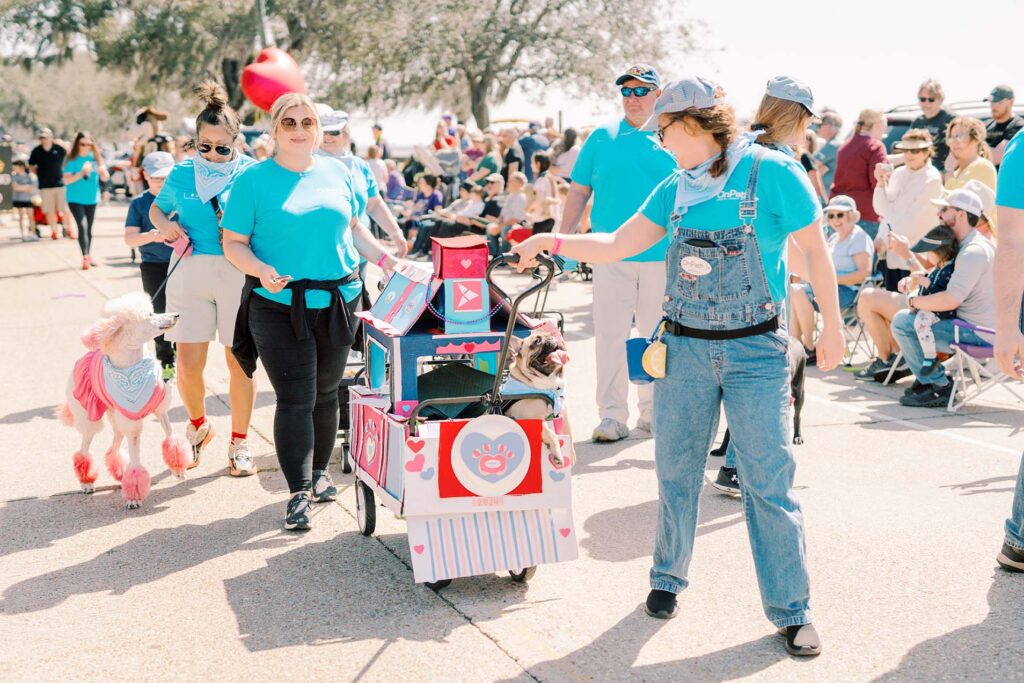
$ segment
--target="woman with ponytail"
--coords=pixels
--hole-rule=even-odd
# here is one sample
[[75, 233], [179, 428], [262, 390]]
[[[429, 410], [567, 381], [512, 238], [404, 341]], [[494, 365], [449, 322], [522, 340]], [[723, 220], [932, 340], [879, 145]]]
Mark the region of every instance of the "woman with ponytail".
[[724, 405], [735, 447], [749, 532], [765, 613], [785, 638], [785, 649], [798, 657], [820, 654], [820, 643], [811, 622], [802, 515], [794, 493], [785, 304], [787, 290], [786, 245], [791, 234], [809, 262], [810, 279], [819, 297], [824, 329], [817, 345], [818, 368], [831, 370], [843, 357], [843, 340], [835, 274], [820, 225], [821, 209], [807, 176], [797, 160], [753, 142], [753, 136], [736, 131], [734, 109], [723, 102], [721, 89], [706, 79], [693, 77], [667, 84], [658, 99], [652, 116], [640, 130], [654, 132], [680, 168], [656, 187], [639, 211], [613, 233], [564, 236], [560, 234], [535, 235], [513, 248], [522, 270], [534, 267], [541, 250], [592, 263], [614, 262], [643, 251], [669, 236], [662, 342], [666, 351], [663, 376], [654, 381], [654, 433], [660, 509], [646, 611], [651, 617], [669, 619], [678, 613], [676, 595], [686, 587], [707, 454], [717, 430], [720, 409]]
[[[249, 476], [256, 471], [246, 440], [253, 407], [255, 389], [252, 380], [243, 372], [231, 350], [235, 321], [245, 276], [224, 258], [220, 222], [236, 177], [255, 160], [235, 151], [234, 142], [240, 130], [239, 115], [229, 106], [224, 88], [214, 81], [205, 81], [194, 90], [202, 109], [196, 120], [195, 156], [177, 163], [150, 209], [150, 218], [166, 242], [174, 244], [176, 255], [172, 257], [173, 270], [166, 286], [167, 309], [180, 314], [179, 324], [164, 337], [177, 344], [176, 379], [179, 391], [190, 421], [185, 433], [193, 448], [192, 468], [198, 465], [202, 451], [215, 435], [206, 415], [204, 371], [210, 342], [216, 339], [223, 345], [230, 376], [230, 397], [232, 432], [228, 455], [231, 476]], [[167, 219], [170, 214], [177, 214], [174, 221]]]

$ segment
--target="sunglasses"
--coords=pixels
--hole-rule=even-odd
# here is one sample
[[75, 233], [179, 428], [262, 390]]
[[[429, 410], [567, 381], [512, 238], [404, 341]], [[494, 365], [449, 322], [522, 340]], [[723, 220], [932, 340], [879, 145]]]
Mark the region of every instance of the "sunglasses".
[[323, 134], [328, 137], [337, 137], [341, 135], [343, 133], [340, 131], [324, 131]]
[[953, 141], [962, 141], [969, 140], [971, 136], [967, 133], [957, 133], [948, 137], [948, 140]]
[[836, 219], [842, 219], [846, 217], [846, 212], [828, 212], [826, 215], [829, 220]]
[[[299, 123], [294, 118], [286, 117], [280, 120], [281, 127], [286, 131], [295, 131]], [[315, 130], [317, 123], [314, 119], [308, 117], [301, 120], [301, 125], [304, 131], [308, 131]]]
[[207, 154], [214, 150], [218, 155], [225, 156], [230, 156], [234, 150], [231, 146], [215, 145], [208, 143], [196, 143], [195, 148], [202, 154]]
[[902, 153], [913, 154], [921, 154], [926, 153], [927, 149], [901, 149]]
[[659, 143], [664, 143], [664, 134], [665, 130], [677, 121], [672, 121], [663, 127], [659, 126], [656, 135]]
[[937, 98], [933, 97], [919, 97], [919, 102], [924, 103], [933, 103], [937, 101]]
[[620, 88], [620, 91], [623, 97], [629, 97], [633, 96], [638, 97], [644, 97], [655, 90], [655, 88], [648, 86], [624, 87], [626, 86]]

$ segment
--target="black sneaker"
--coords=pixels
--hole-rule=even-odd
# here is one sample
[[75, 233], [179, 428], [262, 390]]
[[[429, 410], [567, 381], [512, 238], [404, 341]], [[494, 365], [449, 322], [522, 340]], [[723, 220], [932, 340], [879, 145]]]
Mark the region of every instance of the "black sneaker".
[[312, 470], [312, 493], [313, 501], [317, 503], [331, 502], [336, 500], [338, 492], [327, 470]]
[[734, 468], [723, 467], [720, 468], [716, 481], [712, 482], [712, 486], [718, 490], [731, 495], [740, 495], [740, 489], [737, 470]]
[[779, 629], [778, 633], [785, 637], [785, 648], [792, 656], [818, 656], [821, 652], [821, 642], [813, 624], [805, 624], [786, 627]]
[[812, 366], [816, 365], [816, 348], [809, 348], [805, 347], [806, 362], [808, 366]]
[[909, 396], [913, 394], [918, 393], [922, 391], [930, 385], [924, 384], [919, 381], [916, 378], [911, 386], [904, 390], [904, 396]]
[[948, 382], [945, 386], [930, 385], [921, 391], [907, 396], [902, 396], [899, 401], [901, 405], [909, 407], [946, 407], [953, 392], [953, 384]]
[[654, 589], [650, 591], [645, 603], [645, 611], [649, 616], [660, 619], [671, 619], [677, 616], [678, 611], [676, 594], [662, 590]]
[[874, 376], [880, 372], [888, 372], [895, 357], [891, 357], [888, 361], [876, 358], [866, 367], [854, 373], [854, 378], [859, 380], [868, 381], [874, 381]]
[[1024, 551], [1018, 550], [1004, 542], [1001, 550], [997, 558], [998, 564], [1004, 569], [1013, 572], [1024, 572]]
[[304, 531], [311, 529], [311, 524], [309, 515], [311, 498], [309, 491], [301, 491], [294, 494], [288, 502], [285, 524], [285, 529], [290, 530]]

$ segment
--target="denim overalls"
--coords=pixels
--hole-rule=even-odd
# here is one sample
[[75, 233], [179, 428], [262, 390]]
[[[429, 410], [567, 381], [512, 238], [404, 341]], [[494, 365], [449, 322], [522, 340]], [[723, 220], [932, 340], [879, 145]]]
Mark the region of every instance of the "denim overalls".
[[[728, 339], [713, 339], [665, 334], [662, 339], [667, 345], [666, 376], [655, 382], [656, 469], [659, 481], [660, 509], [651, 577], [651, 588], [677, 593], [686, 587], [707, 456], [718, 427], [720, 404], [724, 406], [738, 460], [737, 464], [743, 504], [765, 613], [777, 627], [810, 623], [809, 594], [801, 511], [792, 491], [795, 466], [791, 451], [790, 391], [786, 332], [774, 331]], [[669, 248], [664, 309], [667, 319], [695, 330], [742, 330], [785, 317], [784, 304], [771, 299], [754, 224], [758, 210], [756, 193], [758, 169], [766, 149], [754, 144], [749, 153], [755, 157], [735, 228], [710, 231], [681, 227], [682, 213], [677, 209], [671, 219], [672, 242]], [[715, 247], [699, 245], [714, 241]]]

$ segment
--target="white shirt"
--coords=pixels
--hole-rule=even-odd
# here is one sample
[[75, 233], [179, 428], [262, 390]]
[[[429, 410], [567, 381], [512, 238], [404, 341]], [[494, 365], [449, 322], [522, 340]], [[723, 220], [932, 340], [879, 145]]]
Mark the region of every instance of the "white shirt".
[[388, 173], [386, 163], [380, 159], [368, 159], [367, 163], [372, 171], [379, 187], [386, 188], [388, 179]]
[[[886, 186], [876, 185], [873, 196], [873, 208], [880, 217], [880, 227], [876, 238], [884, 245], [890, 232], [907, 237], [911, 247], [939, 223], [937, 207], [929, 201], [940, 197], [943, 191], [942, 178], [938, 170], [929, 162], [921, 169], [914, 171], [905, 166], [895, 169]], [[906, 259], [894, 254], [885, 254], [889, 269], [914, 270]]]

